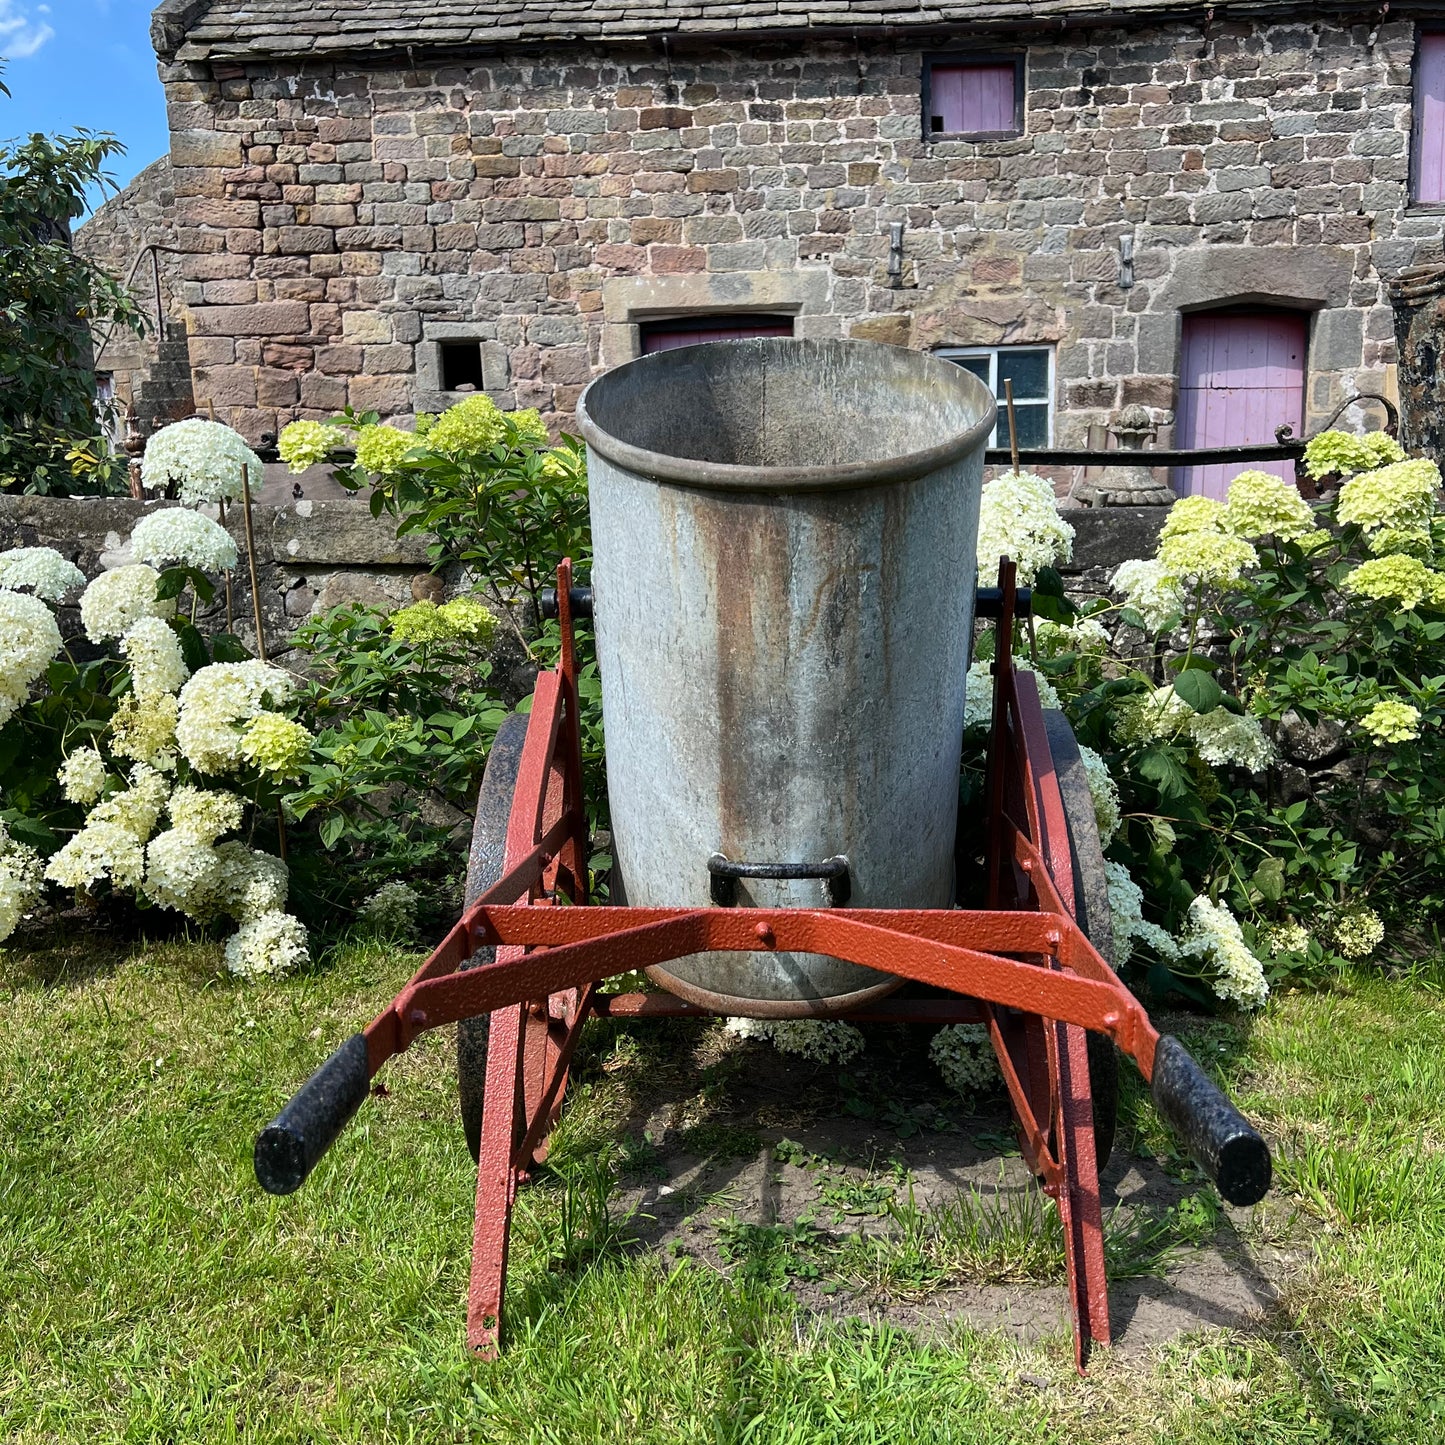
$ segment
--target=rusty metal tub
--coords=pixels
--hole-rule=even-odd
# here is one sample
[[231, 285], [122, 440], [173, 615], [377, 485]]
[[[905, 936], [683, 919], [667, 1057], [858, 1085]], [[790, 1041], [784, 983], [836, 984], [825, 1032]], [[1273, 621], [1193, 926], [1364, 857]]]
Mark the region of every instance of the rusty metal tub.
[[[594, 380], [577, 409], [588, 451], [594, 556], [592, 587], [607, 743], [607, 774], [618, 884], [631, 906], [946, 907], [951, 901], [959, 755], [975, 590], [975, 549], [984, 447], [996, 419], [993, 397], [971, 373], [936, 357], [869, 342], [767, 338], [708, 344], [645, 356]], [[895, 987], [891, 976], [819, 955], [765, 951], [696, 954], [650, 972], [669, 991], [729, 1014], [762, 1017], [814, 1017], [856, 1006]]]

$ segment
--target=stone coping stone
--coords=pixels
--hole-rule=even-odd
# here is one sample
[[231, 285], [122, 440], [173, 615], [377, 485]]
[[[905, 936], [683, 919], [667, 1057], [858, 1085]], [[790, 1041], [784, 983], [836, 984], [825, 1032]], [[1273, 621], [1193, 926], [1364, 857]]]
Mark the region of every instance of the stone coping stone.
[[[287, 566], [428, 567], [426, 534], [397, 537], [394, 517], [372, 517], [368, 506], [349, 500], [303, 500], [284, 506], [253, 506], [253, 522], [258, 560]], [[86, 555], [99, 556], [103, 565], [118, 565], [125, 544], [137, 521], [149, 512], [178, 506], [174, 501], [105, 497], [65, 498], [0, 494], [0, 546], [50, 545], [74, 560]], [[228, 508], [227, 528], [243, 546], [244, 526], [240, 506]], [[203, 509], [214, 516], [215, 507]]]
[[1059, 570], [1066, 575], [1095, 568], [1116, 567], [1127, 560], [1153, 558], [1158, 544], [1159, 534], [1170, 509], [1168, 505], [1138, 507], [1070, 507], [1062, 515], [1076, 529], [1072, 561]]

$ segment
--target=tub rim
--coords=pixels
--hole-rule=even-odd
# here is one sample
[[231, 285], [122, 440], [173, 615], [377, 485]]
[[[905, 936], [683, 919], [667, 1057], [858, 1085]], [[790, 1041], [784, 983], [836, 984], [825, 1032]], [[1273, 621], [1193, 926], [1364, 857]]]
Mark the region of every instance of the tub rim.
[[[997, 423], [998, 406], [983, 383], [971, 372], [931, 353], [857, 338], [800, 338], [770, 337], [720, 340], [637, 357], [592, 379], [581, 395], [575, 409], [580, 431], [588, 447], [622, 470], [656, 481], [701, 489], [736, 492], [826, 492], [906, 482], [943, 469], [983, 446]], [[657, 452], [624, 441], [602, 427], [592, 416], [588, 403], [593, 390], [633, 366], [658, 364], [654, 358], [712, 347], [739, 346], [797, 349], [849, 348], [904, 352], [943, 379], [979, 386], [988, 397], [987, 409], [978, 421], [941, 444], [884, 460], [813, 466], [762, 466], [714, 462]]]

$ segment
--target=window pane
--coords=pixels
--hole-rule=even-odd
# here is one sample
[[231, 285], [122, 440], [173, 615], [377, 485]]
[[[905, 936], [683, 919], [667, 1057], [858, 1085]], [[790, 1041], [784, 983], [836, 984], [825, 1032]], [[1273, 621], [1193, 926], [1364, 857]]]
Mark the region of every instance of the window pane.
[[[1016, 397], [1014, 412], [1019, 448], [1044, 447], [1049, 446], [1048, 423], [1048, 407], [1044, 404], [1019, 405]], [[999, 403], [999, 423], [1000, 445], [1008, 445], [1007, 410], [1001, 397]]]
[[944, 359], [949, 360], [978, 377], [985, 385], [989, 385], [990, 362], [991, 358], [987, 356], [976, 356], [968, 357], [950, 356]]
[[1015, 101], [1015, 67], [1012, 63], [994, 64], [934, 65], [930, 71], [930, 127], [931, 131], [957, 134], [1012, 132], [1016, 130]]
[[998, 395], [1003, 398], [1005, 381], [1012, 380], [1015, 400], [1029, 399], [1048, 400], [1048, 352], [1044, 350], [1002, 350], [998, 351]]

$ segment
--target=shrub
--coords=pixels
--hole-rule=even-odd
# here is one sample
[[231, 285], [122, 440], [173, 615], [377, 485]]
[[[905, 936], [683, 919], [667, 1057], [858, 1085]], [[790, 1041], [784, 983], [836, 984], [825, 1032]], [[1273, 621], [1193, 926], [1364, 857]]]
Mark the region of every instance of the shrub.
[[[1334, 503], [1311, 506], [1292, 487], [1262, 472], [1237, 476], [1224, 504], [1191, 497], [1174, 504], [1154, 558], [1125, 563], [1114, 576], [1121, 601], [1100, 598], [1075, 608], [1046, 567], [1036, 583], [1038, 666], [1054, 685], [1082, 740], [1103, 758], [1119, 789], [1123, 818], [1108, 851], [1122, 871], [1115, 879], [1116, 930], [1134, 941], [1133, 971], [1157, 990], [1250, 1003], [1262, 998], [1241, 946], [1263, 961], [1269, 979], [1318, 977], [1341, 959], [1368, 957], [1386, 936], [1382, 919], [1399, 928], [1426, 927], [1445, 905], [1445, 737], [1445, 521], [1438, 504], [1439, 472], [1429, 460], [1400, 460], [1393, 446], [1330, 434], [1312, 444], [1317, 466], [1346, 477]], [[1325, 766], [1308, 779], [1282, 752], [1305, 729], [1328, 739]], [[1121, 892], [1120, 877], [1142, 886], [1142, 908]], [[1372, 467], [1349, 477], [1350, 464]]]

